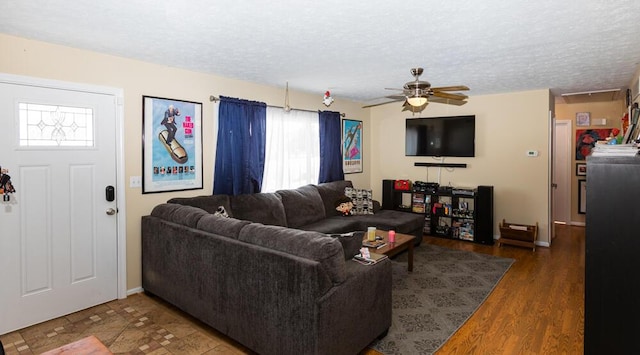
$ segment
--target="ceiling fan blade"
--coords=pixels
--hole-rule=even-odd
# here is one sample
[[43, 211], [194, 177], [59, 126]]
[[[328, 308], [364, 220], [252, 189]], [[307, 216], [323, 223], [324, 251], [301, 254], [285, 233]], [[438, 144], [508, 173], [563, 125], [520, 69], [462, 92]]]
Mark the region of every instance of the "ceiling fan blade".
[[385, 98], [389, 98], [398, 101], [406, 99], [406, 96], [404, 95], [387, 95], [389, 96], [385, 96]]
[[467, 101], [457, 100], [455, 100], [444, 98], [433, 96], [429, 97], [429, 102], [433, 102], [437, 103], [448, 104], [452, 105], [461, 106], [467, 103]]
[[384, 105], [391, 103], [397, 102], [405, 99], [405, 97], [403, 95], [401, 99], [396, 99], [388, 101], [362, 106], [362, 108], [367, 108]]
[[459, 86], [454, 86], [438, 87], [434, 87], [430, 89], [433, 91], [466, 91], [470, 90], [467, 86], [461, 85], [457, 85]]
[[455, 100], [464, 100], [468, 98], [466, 95], [460, 94], [447, 93], [443, 92], [435, 91], [437, 92], [433, 92], [433, 96], [441, 97], [443, 98]]
[[398, 88], [383, 88], [386, 90], [402, 91], [404, 91], [404, 89]]

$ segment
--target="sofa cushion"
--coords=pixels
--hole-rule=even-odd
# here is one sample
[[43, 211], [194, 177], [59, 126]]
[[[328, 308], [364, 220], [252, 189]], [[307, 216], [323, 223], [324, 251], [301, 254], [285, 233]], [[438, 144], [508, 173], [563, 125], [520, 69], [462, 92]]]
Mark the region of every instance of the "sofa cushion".
[[198, 222], [196, 228], [208, 232], [231, 238], [238, 239], [240, 231], [244, 226], [252, 222], [232, 218], [228, 218], [212, 214], [205, 215]]
[[325, 218], [325, 211], [322, 199], [317, 189], [312, 184], [295, 189], [281, 190], [275, 192], [280, 196], [285, 212], [287, 220], [287, 226], [293, 228], [308, 224]]
[[227, 210], [230, 216], [235, 218], [264, 224], [280, 226], [287, 226], [285, 210], [279, 195], [272, 193], [255, 193], [253, 194], [248, 194], [229, 196], [231, 208]]
[[324, 205], [325, 211], [325, 216], [328, 217], [341, 215], [335, 208], [335, 202], [342, 196], [344, 196], [345, 187], [353, 187], [352, 182], [347, 180], [342, 180], [326, 183], [322, 183], [317, 185], [316, 187], [322, 199]]
[[189, 227], [195, 228], [199, 220], [204, 216], [209, 214], [208, 212], [202, 209], [192, 206], [169, 203], [166, 203], [155, 206], [150, 215], [163, 219]]
[[345, 187], [344, 194], [352, 200], [354, 206], [350, 213], [353, 215], [368, 215], [373, 214], [374, 209], [373, 208], [372, 190], [364, 189], [357, 189], [350, 187]]
[[365, 228], [368, 226], [374, 226], [378, 229], [387, 230], [394, 230], [399, 233], [410, 234], [417, 230], [421, 232], [424, 225], [424, 215], [392, 210], [381, 210], [374, 215], [366, 215], [352, 216], [351, 218], [359, 223], [360, 228]]
[[188, 205], [200, 208], [210, 213], [215, 213], [220, 206], [223, 206], [231, 218], [234, 215], [231, 213], [229, 197], [230, 196], [222, 194], [223, 195], [215, 195], [201, 196], [181, 198], [173, 198], [167, 201], [169, 203], [175, 203], [184, 205]]
[[340, 242], [336, 239], [320, 233], [269, 225], [264, 225], [256, 223], [252, 223], [241, 229], [239, 237], [241, 241], [301, 257], [319, 262], [334, 284], [342, 283], [346, 278], [344, 253]]

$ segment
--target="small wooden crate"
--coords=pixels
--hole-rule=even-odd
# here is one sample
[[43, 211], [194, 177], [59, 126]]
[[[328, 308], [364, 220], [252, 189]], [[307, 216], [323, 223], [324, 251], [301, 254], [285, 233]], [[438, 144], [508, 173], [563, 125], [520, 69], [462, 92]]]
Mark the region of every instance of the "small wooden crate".
[[535, 252], [535, 242], [537, 238], [538, 230], [538, 223], [532, 225], [509, 223], [504, 220], [500, 224], [500, 238], [498, 241], [500, 247], [503, 244], [513, 245], [532, 248]]

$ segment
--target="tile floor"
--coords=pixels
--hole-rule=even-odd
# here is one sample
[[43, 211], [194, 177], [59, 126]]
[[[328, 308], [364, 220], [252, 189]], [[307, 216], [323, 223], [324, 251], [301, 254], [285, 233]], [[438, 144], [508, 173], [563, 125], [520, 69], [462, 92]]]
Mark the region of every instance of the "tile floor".
[[115, 354], [221, 354], [225, 355], [236, 354], [250, 354], [250, 351], [209, 327], [162, 301], [141, 293], [132, 295], [125, 299], [114, 301], [0, 336], [6, 355], [23, 354], [38, 354], [81, 339], [91, 335], [95, 336]]

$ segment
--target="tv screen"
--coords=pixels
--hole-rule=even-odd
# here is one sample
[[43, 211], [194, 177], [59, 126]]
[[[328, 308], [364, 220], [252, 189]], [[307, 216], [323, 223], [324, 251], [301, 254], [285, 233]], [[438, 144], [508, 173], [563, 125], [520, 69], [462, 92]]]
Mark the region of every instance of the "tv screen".
[[425, 118], [406, 118], [405, 156], [411, 156], [463, 157], [475, 157], [475, 115], [467, 115], [465, 116], [456, 116]]

